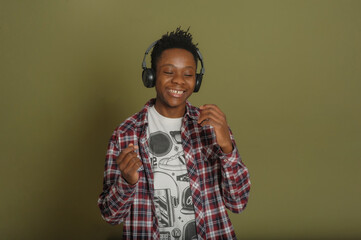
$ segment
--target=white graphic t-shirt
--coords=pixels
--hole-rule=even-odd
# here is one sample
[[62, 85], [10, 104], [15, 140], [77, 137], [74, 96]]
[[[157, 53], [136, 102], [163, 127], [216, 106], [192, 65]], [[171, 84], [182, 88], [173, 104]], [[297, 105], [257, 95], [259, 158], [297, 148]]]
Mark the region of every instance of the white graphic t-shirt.
[[167, 118], [161, 115], [155, 110], [154, 106], [149, 108], [148, 121], [149, 125], [147, 135], [149, 146], [149, 152], [151, 160], [152, 168], [154, 175], [154, 191], [155, 195], [154, 199], [160, 230], [160, 239], [168, 240], [179, 239], [186, 240], [197, 239], [195, 223], [195, 214], [192, 199], [191, 191], [186, 166], [185, 158], [181, 140], [181, 130], [182, 118]]

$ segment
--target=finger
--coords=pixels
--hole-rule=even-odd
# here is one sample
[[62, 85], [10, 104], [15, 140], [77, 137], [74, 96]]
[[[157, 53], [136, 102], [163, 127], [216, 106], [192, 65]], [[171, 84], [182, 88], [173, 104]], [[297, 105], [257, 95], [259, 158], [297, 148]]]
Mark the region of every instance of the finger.
[[201, 112], [201, 113], [212, 112], [215, 114], [216, 114], [223, 117], [224, 116], [225, 116], [223, 112], [215, 105], [205, 105], [205, 107], [200, 108]]
[[134, 158], [130, 160], [126, 168], [126, 171], [130, 171], [128, 172], [132, 174], [136, 172], [137, 172], [137, 171], [142, 165], [142, 163], [140, 159], [138, 158]]
[[199, 108], [202, 110], [214, 108], [216, 108], [218, 107], [214, 104], [203, 104], [205, 105], [201, 105]]
[[122, 172], [122, 176], [129, 184], [133, 185], [137, 183], [139, 179], [139, 174], [137, 170], [139, 168], [138, 166], [142, 163], [136, 162], [132, 162], [135, 164], [130, 165]]
[[199, 124], [203, 127], [207, 125], [211, 126], [211, 122], [210, 119], [206, 119], [204, 120]]
[[217, 112], [218, 114], [223, 115], [224, 115], [224, 114], [217, 105], [213, 104], [207, 104], [200, 106], [200, 109], [203, 110], [211, 109]]
[[130, 152], [126, 154], [123, 159], [120, 159], [122, 160], [118, 162], [118, 164], [120, 168], [120, 169], [124, 169], [132, 159], [137, 157], [137, 154], [134, 152]]
[[121, 152], [118, 157], [119, 161], [121, 161], [125, 156], [126, 155], [130, 152], [134, 151], [138, 149], [138, 147], [133, 145], [134, 144], [129, 144], [127, 148], [121, 150]]
[[198, 120], [198, 123], [200, 123], [209, 118], [209, 110], [201, 110]]
[[202, 109], [212, 107], [217, 105], [214, 104], [204, 104], [199, 107]]
[[125, 177], [127, 179], [137, 180], [135, 179], [138, 178], [138, 170], [142, 164], [139, 158], [134, 158], [132, 159], [131, 160], [126, 167], [122, 172], [123, 177]]
[[205, 119], [205, 120], [200, 123], [200, 124], [202, 127], [207, 125], [211, 126], [215, 128], [217, 128], [221, 126], [221, 124], [212, 119]]
[[137, 153], [133, 152], [130, 152], [126, 154], [118, 163], [119, 169], [122, 171], [126, 168], [130, 161], [132, 161], [133, 158], [137, 158]]
[[210, 119], [218, 123], [224, 120], [223, 116], [218, 114], [218, 113], [212, 110], [206, 110], [202, 111], [198, 120], [198, 123], [200, 123], [204, 121], [205, 120]]

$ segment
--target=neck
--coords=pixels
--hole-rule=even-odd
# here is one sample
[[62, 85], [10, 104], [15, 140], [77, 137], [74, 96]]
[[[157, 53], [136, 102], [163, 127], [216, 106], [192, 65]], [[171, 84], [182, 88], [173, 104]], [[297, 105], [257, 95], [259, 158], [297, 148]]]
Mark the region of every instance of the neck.
[[181, 107], [174, 107], [174, 108], [162, 106], [161, 104], [157, 104], [158, 101], [157, 100], [154, 106], [158, 113], [165, 117], [170, 118], [179, 118], [184, 116], [186, 109], [185, 105]]

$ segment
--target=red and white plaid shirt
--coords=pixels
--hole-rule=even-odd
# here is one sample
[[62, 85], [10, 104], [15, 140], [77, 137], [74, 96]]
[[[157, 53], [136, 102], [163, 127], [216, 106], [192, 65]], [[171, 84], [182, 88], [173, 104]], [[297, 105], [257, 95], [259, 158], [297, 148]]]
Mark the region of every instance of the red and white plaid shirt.
[[[231, 138], [233, 145], [233, 151], [228, 154], [224, 154], [216, 141], [214, 129], [208, 125], [203, 127], [197, 123], [200, 112], [198, 108], [194, 107], [187, 100], [186, 107], [186, 112], [183, 119], [181, 130], [182, 143], [186, 161], [196, 219], [196, 227], [198, 239], [236, 239], [233, 227], [228, 216], [226, 208], [236, 213], [241, 212], [246, 206], [248, 199], [250, 187], [249, 172], [241, 160], [232, 133]], [[156, 100], [152, 99], [144, 107], [141, 111], [124, 121], [114, 132], [109, 142], [106, 158], [104, 175], [103, 190], [98, 199], [98, 205], [105, 220], [112, 224], [119, 224], [123, 222], [123, 233], [124, 239], [159, 239], [160, 237], [154, 202], [154, 180], [148, 152], [147, 132], [148, 120], [148, 108], [154, 104]], [[143, 163], [143, 170], [139, 172], [139, 182], [133, 186], [128, 184], [121, 176], [116, 160], [122, 150], [132, 143], [139, 146], [138, 156]]]

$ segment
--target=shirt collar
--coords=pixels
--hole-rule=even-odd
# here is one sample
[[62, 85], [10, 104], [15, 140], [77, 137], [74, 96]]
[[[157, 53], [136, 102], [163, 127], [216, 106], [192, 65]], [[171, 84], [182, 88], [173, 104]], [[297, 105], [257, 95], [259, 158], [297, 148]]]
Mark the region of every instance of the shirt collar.
[[185, 116], [187, 116], [192, 119], [195, 120], [197, 120], [200, 113], [199, 108], [195, 107], [187, 100], [186, 103], [186, 111]]
[[148, 126], [148, 112], [149, 108], [155, 104], [155, 98], [152, 98], [154, 99], [150, 99], [144, 106], [143, 109], [139, 112], [139, 116], [138, 117], [139, 121], [136, 122], [138, 127], [140, 127], [142, 125], [146, 126], [147, 124]]

